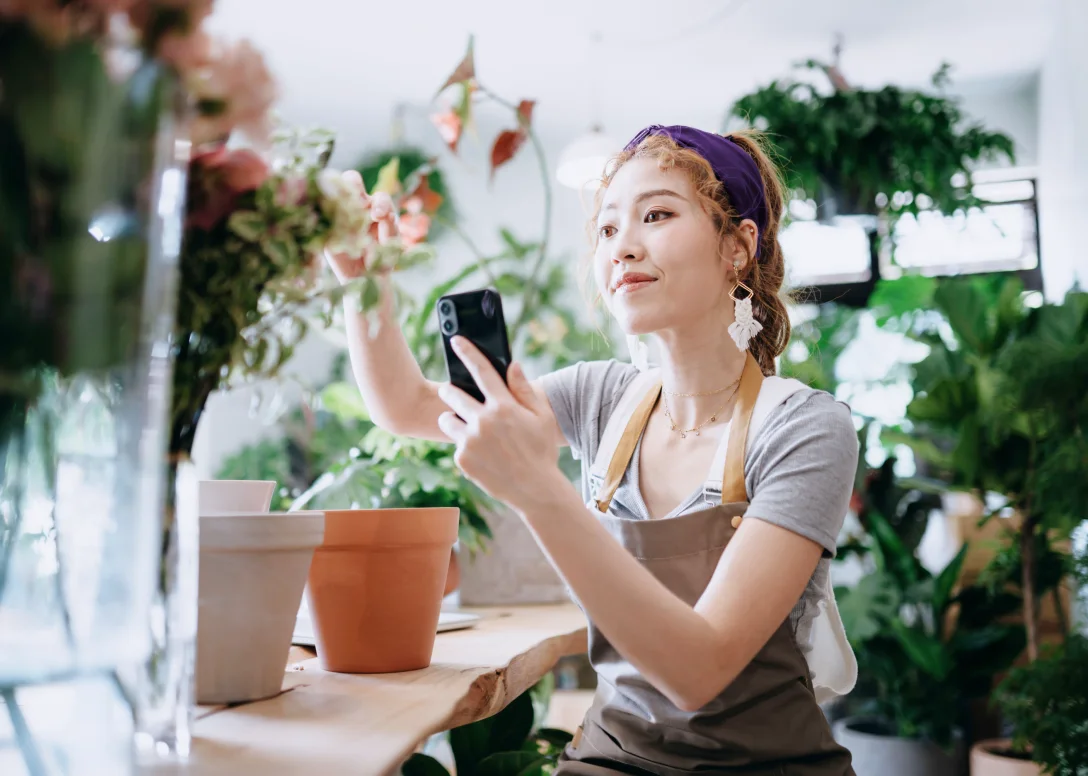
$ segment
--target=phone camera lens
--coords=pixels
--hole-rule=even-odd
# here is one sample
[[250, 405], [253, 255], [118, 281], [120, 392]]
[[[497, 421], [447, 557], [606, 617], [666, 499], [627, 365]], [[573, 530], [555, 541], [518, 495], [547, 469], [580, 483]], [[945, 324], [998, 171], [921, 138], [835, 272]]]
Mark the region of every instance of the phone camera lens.
[[454, 329], [454, 323], [449, 320], [445, 320], [442, 325], [443, 330], [447, 333], [452, 333]]
[[441, 313], [447, 315], [451, 313], [452, 309], [451, 303], [447, 301], [443, 301], [440, 305], [439, 309]]

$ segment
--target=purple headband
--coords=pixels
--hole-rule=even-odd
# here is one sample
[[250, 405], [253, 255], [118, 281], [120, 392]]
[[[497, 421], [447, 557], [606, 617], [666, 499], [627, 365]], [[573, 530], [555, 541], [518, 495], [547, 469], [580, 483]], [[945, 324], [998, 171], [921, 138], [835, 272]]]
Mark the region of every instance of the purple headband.
[[760, 257], [760, 245], [768, 223], [768, 214], [764, 184], [757, 164], [745, 149], [731, 138], [682, 125], [667, 126], [651, 125], [640, 131], [624, 148], [628, 151], [633, 150], [650, 135], [663, 135], [673, 140], [677, 145], [695, 151], [709, 163], [725, 190], [729, 200], [742, 219], [751, 219], [758, 226], [756, 258]]

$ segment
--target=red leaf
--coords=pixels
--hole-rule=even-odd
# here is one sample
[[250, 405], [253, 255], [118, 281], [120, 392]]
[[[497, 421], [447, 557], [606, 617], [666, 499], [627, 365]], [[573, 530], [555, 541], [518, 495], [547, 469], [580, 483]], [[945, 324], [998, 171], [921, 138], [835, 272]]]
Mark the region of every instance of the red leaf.
[[454, 109], [449, 109], [442, 113], [433, 114], [430, 118], [437, 128], [440, 135], [452, 152], [456, 154], [463, 127], [461, 116]]
[[496, 170], [515, 156], [518, 150], [524, 142], [528, 133], [523, 129], [517, 130], [505, 130], [499, 134], [493, 145], [491, 153], [491, 177], [493, 178]]
[[421, 203], [421, 208], [422, 212], [430, 214], [435, 213], [441, 205], [444, 197], [430, 189], [427, 175], [423, 175], [420, 179], [419, 184], [413, 192], [409, 195], [408, 199], [418, 198]]
[[438, 91], [436, 96], [452, 85], [475, 79], [474, 52], [474, 41], [472, 36], [470, 36], [467, 51], [465, 55], [446, 81]]
[[535, 105], [535, 101], [531, 100], [522, 100], [519, 104], [517, 110], [518, 116], [522, 124], [527, 128], [531, 125], [531, 120], [533, 109]]

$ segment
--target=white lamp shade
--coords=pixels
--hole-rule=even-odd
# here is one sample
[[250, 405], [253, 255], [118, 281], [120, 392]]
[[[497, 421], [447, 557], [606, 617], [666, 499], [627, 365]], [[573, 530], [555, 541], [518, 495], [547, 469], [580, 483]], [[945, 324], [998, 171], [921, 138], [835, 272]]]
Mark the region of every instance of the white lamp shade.
[[565, 147], [560, 155], [556, 172], [557, 180], [562, 184], [574, 189], [581, 189], [591, 182], [598, 180], [602, 177], [606, 163], [621, 150], [616, 140], [595, 129], [578, 137]]

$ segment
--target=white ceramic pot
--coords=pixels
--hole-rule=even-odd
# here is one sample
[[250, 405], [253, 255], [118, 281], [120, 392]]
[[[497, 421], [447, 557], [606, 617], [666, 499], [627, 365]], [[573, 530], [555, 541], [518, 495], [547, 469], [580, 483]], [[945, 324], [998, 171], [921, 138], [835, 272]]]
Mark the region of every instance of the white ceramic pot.
[[1010, 748], [1010, 741], [1006, 739], [993, 739], [977, 742], [971, 750], [970, 769], [971, 776], [1041, 776], [1042, 772], [1041, 767], [1032, 761], [1006, 756], [1000, 753]]
[[198, 507], [200, 515], [216, 513], [239, 512], [268, 512], [277, 482], [273, 481], [227, 480], [200, 480], [198, 488]]
[[885, 734], [881, 724], [865, 718], [850, 717], [838, 720], [833, 726], [834, 738], [851, 752], [853, 766], [856, 776], [959, 776], [960, 769], [957, 765], [962, 750], [958, 747], [956, 755], [949, 755], [931, 741], [904, 738]]
[[267, 513], [234, 513], [208, 514], [200, 516], [200, 556], [196, 675], [196, 703], [213, 704], [249, 701], [275, 696], [281, 689], [294, 625], [314, 551], [323, 542], [325, 521], [323, 512]]

